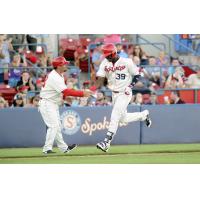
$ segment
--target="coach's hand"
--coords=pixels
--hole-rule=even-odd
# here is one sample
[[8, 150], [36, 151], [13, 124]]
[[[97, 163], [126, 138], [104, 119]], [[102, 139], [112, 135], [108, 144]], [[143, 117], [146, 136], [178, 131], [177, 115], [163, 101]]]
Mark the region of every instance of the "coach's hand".
[[83, 96], [86, 97], [90, 97], [93, 93], [93, 92], [87, 89], [85, 90], [83, 90]]

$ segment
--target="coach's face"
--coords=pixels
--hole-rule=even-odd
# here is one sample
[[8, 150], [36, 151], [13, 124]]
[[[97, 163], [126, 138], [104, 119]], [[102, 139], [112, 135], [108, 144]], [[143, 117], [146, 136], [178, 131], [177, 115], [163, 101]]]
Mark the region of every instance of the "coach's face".
[[61, 72], [63, 73], [67, 71], [68, 67], [68, 65], [64, 65], [60, 67]]

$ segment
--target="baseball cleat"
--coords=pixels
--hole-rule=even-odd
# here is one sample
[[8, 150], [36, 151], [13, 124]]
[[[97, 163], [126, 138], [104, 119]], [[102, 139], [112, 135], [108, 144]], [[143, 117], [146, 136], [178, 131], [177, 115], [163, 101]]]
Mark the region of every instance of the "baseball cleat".
[[152, 122], [150, 118], [149, 114], [148, 114], [145, 121], [146, 125], [146, 126], [150, 128], [152, 124]]
[[97, 146], [96, 144], [97, 149], [99, 149], [105, 152], [107, 152], [110, 147], [110, 144], [104, 141], [103, 142], [97, 143]]
[[52, 150], [48, 150], [43, 152], [44, 154], [48, 154], [57, 153], [52, 151]]
[[64, 153], [68, 153], [77, 147], [77, 145], [75, 144], [71, 144], [73, 145], [69, 145], [66, 151], [62, 152]]
[[152, 122], [149, 115], [149, 111], [147, 110], [142, 111], [145, 113], [146, 117], [146, 119], [144, 120], [147, 127], [151, 127], [152, 123]]

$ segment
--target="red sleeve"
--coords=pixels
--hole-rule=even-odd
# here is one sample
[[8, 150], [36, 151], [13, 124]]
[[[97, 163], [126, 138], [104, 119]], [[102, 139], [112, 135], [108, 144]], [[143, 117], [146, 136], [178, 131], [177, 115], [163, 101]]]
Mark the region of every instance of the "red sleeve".
[[83, 95], [83, 91], [71, 89], [66, 89], [62, 91], [62, 92], [64, 96], [64, 99], [67, 95], [68, 96], [83, 97], [84, 93]]

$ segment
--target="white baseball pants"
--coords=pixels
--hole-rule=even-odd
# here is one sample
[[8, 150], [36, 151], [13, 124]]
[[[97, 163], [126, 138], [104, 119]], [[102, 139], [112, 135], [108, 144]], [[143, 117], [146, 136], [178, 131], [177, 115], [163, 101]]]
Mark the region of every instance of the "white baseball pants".
[[61, 131], [61, 126], [59, 110], [59, 106], [47, 100], [43, 99], [39, 101], [39, 110], [45, 123], [48, 128], [47, 129], [46, 139], [45, 144], [43, 148], [43, 152], [47, 151], [48, 150], [52, 150], [54, 142], [54, 139], [57, 144], [58, 148], [63, 152], [68, 149], [68, 145], [64, 142]]
[[135, 121], [143, 121], [146, 119], [147, 115], [146, 111], [141, 112], [127, 113], [127, 107], [131, 100], [132, 96], [132, 90], [128, 88], [126, 91], [127, 93], [126, 95], [125, 92], [115, 93], [113, 91], [112, 95], [113, 105], [113, 110], [112, 110], [110, 123], [108, 131], [114, 134], [116, 134], [118, 127], [118, 126], [120, 122], [125, 123], [127, 123]]

